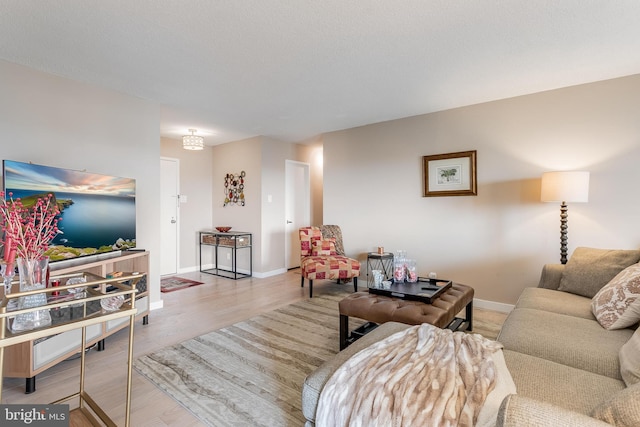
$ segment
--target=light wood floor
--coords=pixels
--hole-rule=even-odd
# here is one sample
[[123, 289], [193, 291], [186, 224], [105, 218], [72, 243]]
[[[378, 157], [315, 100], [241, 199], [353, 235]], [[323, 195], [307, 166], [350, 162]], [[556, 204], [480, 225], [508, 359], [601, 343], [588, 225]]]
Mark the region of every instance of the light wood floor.
[[[235, 323], [265, 312], [308, 298], [308, 284], [300, 288], [300, 275], [296, 269], [284, 274], [264, 279], [248, 278], [235, 281], [201, 273], [190, 273], [179, 276], [204, 282], [204, 284], [162, 295], [164, 308], [150, 313], [148, 325], [143, 326], [141, 321], [136, 322], [134, 350], [134, 358], [191, 338]], [[124, 425], [124, 405], [128, 333], [126, 329], [107, 338], [105, 351], [90, 350], [87, 354], [85, 389], [118, 425]], [[185, 409], [134, 370], [132, 394], [131, 425], [136, 427], [153, 426], [199, 426], [203, 425]], [[79, 381], [79, 358], [65, 361], [37, 376], [36, 392], [28, 395], [24, 394], [24, 379], [6, 378], [3, 384], [2, 403], [48, 403], [77, 392]], [[317, 281], [314, 285], [314, 294], [329, 290], [347, 289], [352, 290], [352, 284], [338, 285], [332, 282]], [[505, 319], [506, 314], [476, 309], [476, 315], [486, 316], [500, 323]], [[72, 425], [84, 425], [81, 420], [74, 419]], [[77, 402], [71, 401], [71, 408], [77, 406]]]

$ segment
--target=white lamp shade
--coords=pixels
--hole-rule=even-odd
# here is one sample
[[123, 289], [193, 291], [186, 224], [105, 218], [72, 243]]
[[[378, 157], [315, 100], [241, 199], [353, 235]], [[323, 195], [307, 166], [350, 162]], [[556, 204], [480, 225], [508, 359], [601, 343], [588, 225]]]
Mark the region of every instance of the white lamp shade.
[[558, 171], [543, 173], [541, 183], [541, 201], [546, 202], [588, 202], [589, 182], [589, 172], [581, 171]]

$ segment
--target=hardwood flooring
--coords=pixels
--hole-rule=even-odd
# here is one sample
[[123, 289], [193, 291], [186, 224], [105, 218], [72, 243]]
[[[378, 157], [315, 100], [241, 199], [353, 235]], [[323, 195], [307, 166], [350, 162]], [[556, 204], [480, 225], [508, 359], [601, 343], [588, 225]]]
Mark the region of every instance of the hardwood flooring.
[[[204, 284], [169, 293], [162, 294], [164, 309], [151, 312], [148, 325], [143, 326], [141, 320], [135, 323], [134, 358], [222, 327], [230, 325], [262, 313], [308, 298], [308, 283], [301, 289], [299, 270], [292, 270], [284, 274], [263, 279], [247, 278], [235, 281], [197, 272], [179, 275], [186, 278], [204, 282]], [[105, 350], [100, 352], [93, 349], [87, 352], [85, 389], [118, 425], [124, 425], [124, 405], [128, 333], [125, 329], [106, 339]], [[199, 421], [178, 403], [133, 370], [132, 385], [131, 425], [136, 427], [187, 426], [203, 426]], [[3, 384], [3, 403], [48, 403], [77, 392], [80, 373], [78, 356], [61, 363], [37, 376], [36, 393], [24, 394], [24, 379], [6, 378]], [[499, 325], [504, 321], [506, 314], [476, 309], [475, 322], [482, 318]], [[329, 290], [352, 289], [352, 284], [340, 285], [333, 282], [315, 281], [314, 294]], [[87, 425], [82, 420], [73, 418], [71, 425], [78, 426]], [[70, 401], [71, 408], [77, 407], [77, 401]]]

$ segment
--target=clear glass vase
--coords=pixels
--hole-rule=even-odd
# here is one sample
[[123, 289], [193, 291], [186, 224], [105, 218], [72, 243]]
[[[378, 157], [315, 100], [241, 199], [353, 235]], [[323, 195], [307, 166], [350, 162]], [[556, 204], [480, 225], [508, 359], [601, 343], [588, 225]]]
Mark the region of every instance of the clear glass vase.
[[[31, 259], [19, 258], [15, 260], [18, 268], [20, 292], [43, 289], [47, 286], [48, 257], [43, 257], [39, 259]], [[21, 332], [47, 326], [51, 324], [50, 309], [44, 309], [16, 315], [11, 327], [13, 332]], [[47, 301], [46, 294], [42, 293], [18, 298], [18, 309], [31, 308], [46, 305]]]
[[407, 252], [403, 250], [397, 250], [394, 259], [394, 271], [393, 275], [394, 283], [404, 283], [406, 279], [406, 260]]
[[407, 259], [406, 262], [406, 282], [411, 283], [416, 283], [418, 280], [416, 261], [416, 260], [411, 259]]
[[4, 286], [4, 295], [11, 293], [11, 284], [13, 279], [15, 275], [13, 265], [9, 265], [3, 262], [0, 266], [0, 271], [2, 279]]

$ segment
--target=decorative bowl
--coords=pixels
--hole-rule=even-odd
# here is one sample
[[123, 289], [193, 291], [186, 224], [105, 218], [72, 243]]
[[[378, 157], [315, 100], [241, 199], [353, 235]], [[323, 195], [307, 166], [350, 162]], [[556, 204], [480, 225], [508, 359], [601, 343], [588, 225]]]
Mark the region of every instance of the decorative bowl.
[[219, 226], [214, 228], [220, 232], [226, 232], [230, 231], [232, 227], [230, 226]]
[[121, 307], [124, 302], [124, 295], [116, 295], [111, 297], [101, 299], [100, 302], [101, 306], [105, 311], [109, 312], [117, 310]]

